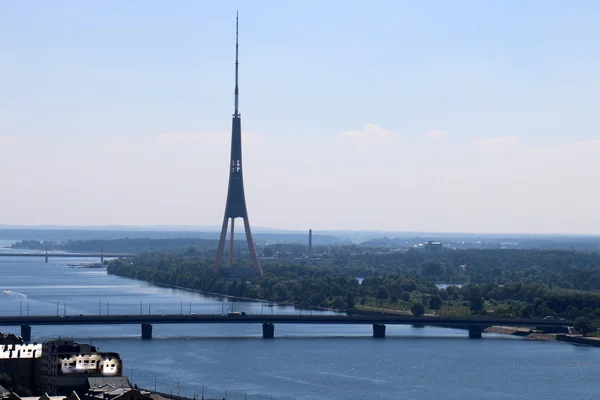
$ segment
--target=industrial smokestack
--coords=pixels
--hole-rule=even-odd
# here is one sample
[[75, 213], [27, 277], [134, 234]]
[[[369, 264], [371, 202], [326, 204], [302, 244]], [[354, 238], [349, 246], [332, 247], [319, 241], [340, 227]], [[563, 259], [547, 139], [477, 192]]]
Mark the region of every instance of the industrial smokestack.
[[309, 240], [308, 249], [309, 255], [312, 255], [312, 229], [309, 229]]

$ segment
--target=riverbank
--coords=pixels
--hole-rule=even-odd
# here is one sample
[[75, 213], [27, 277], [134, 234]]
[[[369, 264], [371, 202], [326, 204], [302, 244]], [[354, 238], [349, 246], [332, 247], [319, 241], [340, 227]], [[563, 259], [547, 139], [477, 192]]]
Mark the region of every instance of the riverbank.
[[485, 329], [484, 332], [510, 335], [523, 337], [530, 340], [557, 342], [572, 344], [584, 345], [596, 347], [600, 347], [600, 338], [596, 337], [586, 337], [576, 334], [548, 333], [536, 332], [527, 328], [500, 326], [493, 326]]
[[160, 287], [175, 289], [191, 292], [199, 293], [205, 295], [220, 298], [226, 298], [232, 300], [236, 300], [254, 302], [267, 303], [271, 306], [293, 306], [294, 308], [301, 309], [320, 311], [341, 312], [338, 310], [329, 308], [314, 306], [310, 306], [298, 305], [292, 302], [276, 302], [263, 299], [259, 299], [239, 296], [235, 296], [213, 292], [210, 292], [197, 289], [194, 289], [173, 285], [143, 281]]

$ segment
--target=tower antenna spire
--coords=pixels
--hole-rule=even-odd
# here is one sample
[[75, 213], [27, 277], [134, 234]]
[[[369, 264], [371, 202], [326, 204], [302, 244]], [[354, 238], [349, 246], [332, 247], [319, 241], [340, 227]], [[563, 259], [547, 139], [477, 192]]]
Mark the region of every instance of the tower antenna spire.
[[238, 18], [238, 13], [236, 10], [236, 49], [235, 72], [235, 80], [234, 103], [234, 116], [239, 116], [238, 105], [239, 107], [239, 99], [238, 78], [238, 49], [239, 45], [238, 40], [238, 24], [239, 16]]

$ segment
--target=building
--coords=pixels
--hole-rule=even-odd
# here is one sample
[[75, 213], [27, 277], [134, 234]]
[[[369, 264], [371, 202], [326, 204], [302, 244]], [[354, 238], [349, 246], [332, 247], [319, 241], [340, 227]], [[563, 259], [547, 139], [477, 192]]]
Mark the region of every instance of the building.
[[87, 344], [79, 344], [72, 341], [62, 340], [57, 340], [42, 344], [41, 385], [44, 391], [54, 394], [64, 394], [72, 392], [85, 393], [88, 388], [88, 378], [93, 377], [121, 376], [123, 368], [119, 353], [100, 353], [94, 346]]
[[23, 340], [19, 337], [14, 334], [5, 334], [1, 332], [0, 333], [0, 344], [23, 344]]
[[96, 377], [92, 378], [88, 378], [88, 391], [82, 398], [82, 400], [168, 400], [159, 394], [151, 392], [147, 390], [137, 388], [137, 386], [133, 389], [127, 377]]
[[13, 393], [12, 393], [9, 400], [81, 400], [79, 396], [75, 392], [71, 392], [68, 396], [50, 396], [46, 393], [40, 396], [35, 396], [21, 397]]
[[150, 396], [150, 392], [142, 391], [138, 389], [132, 388], [119, 388], [108, 391], [101, 391], [92, 393], [88, 393], [83, 396], [83, 400], [155, 400]]
[[82, 400], [107, 400], [119, 397], [131, 390], [131, 385], [127, 377], [119, 376], [114, 376], [110, 377], [91, 377], [87, 379], [87, 383], [88, 389], [87, 393], [83, 396]]
[[425, 252], [429, 254], [434, 254], [439, 253], [442, 251], [443, 247], [442, 243], [438, 241], [426, 241], [424, 245]]
[[39, 388], [41, 383], [40, 377], [41, 367], [41, 363], [42, 345], [37, 343], [23, 344], [23, 341], [17, 336], [13, 334], [4, 334], [0, 332], [0, 373], [4, 373], [11, 377], [14, 386], [23, 386], [32, 389]]

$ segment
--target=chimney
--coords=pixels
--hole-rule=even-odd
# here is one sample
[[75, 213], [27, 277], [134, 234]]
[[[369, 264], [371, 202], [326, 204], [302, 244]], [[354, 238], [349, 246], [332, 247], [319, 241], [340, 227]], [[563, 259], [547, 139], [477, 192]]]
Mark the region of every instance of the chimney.
[[309, 255], [312, 255], [312, 229], [309, 229], [309, 238], [308, 251]]

